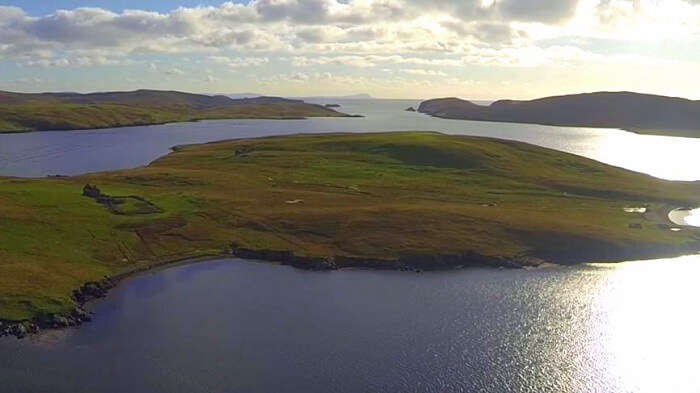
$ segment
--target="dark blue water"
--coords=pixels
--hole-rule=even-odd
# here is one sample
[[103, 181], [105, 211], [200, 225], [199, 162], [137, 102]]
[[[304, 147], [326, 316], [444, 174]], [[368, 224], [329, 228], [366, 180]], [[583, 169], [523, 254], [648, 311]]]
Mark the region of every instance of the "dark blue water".
[[695, 303], [700, 293], [694, 279], [700, 272], [698, 256], [674, 259], [607, 266], [592, 265], [521, 270], [474, 269], [419, 274], [402, 272], [355, 271], [309, 272], [281, 266], [230, 259], [184, 265], [131, 278], [115, 289], [104, 301], [94, 305], [95, 321], [77, 329], [51, 333], [25, 340], [0, 339], [0, 392], [168, 392], [322, 392], [700, 392], [700, 380], [696, 371], [700, 324]]
[[169, 152], [173, 145], [208, 142], [225, 139], [300, 133], [397, 131], [404, 130], [439, 131], [454, 134], [490, 136], [527, 142], [581, 155], [607, 163], [664, 178], [688, 180], [700, 179], [700, 174], [695, 168], [700, 167], [700, 139], [642, 136], [618, 130], [592, 129], [437, 119], [404, 110], [407, 106], [417, 106], [418, 100], [341, 100], [341, 111], [367, 116], [363, 118], [330, 118], [286, 121], [264, 120], [227, 120], [86, 131], [42, 132], [19, 134], [0, 134], [0, 176], [26, 176], [69, 175], [142, 166]]

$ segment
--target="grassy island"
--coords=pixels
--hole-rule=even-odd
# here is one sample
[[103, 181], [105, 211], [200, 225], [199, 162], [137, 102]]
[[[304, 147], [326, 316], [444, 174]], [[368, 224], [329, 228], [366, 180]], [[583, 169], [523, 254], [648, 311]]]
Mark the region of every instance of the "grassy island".
[[[522, 143], [478, 137], [451, 136], [430, 132], [310, 135], [239, 140], [181, 147], [144, 168], [64, 178], [29, 179], [0, 177], [0, 320], [16, 321], [69, 312], [76, 304], [74, 290], [86, 283], [186, 258], [228, 254], [284, 260], [302, 267], [452, 267], [472, 264], [533, 265], [546, 261], [561, 263], [619, 260], [677, 254], [700, 248], [698, 231], [688, 228], [672, 232], [662, 213], [670, 206], [700, 206], [700, 184], [664, 181], [569, 154]], [[631, 207], [647, 207], [647, 213], [629, 211]]]
[[190, 121], [221, 119], [297, 119], [311, 117], [343, 117], [347, 115], [326, 107], [301, 101], [276, 97], [265, 97], [234, 99], [224, 96], [213, 96], [172, 91], [144, 90], [127, 92], [110, 92], [85, 94], [73, 93], [43, 93], [31, 94], [6, 92], [0, 91], [0, 133], [11, 133], [35, 131], [48, 131], [90, 129], [159, 124]]
[[418, 111], [436, 117], [452, 119], [524, 123], [571, 127], [584, 127], [617, 128], [643, 134], [684, 137], [700, 137], [700, 102], [688, 99], [630, 92], [596, 92], [547, 97], [527, 101], [513, 100], [498, 100], [489, 105], [481, 105], [456, 98], [444, 98], [427, 100], [420, 104]]

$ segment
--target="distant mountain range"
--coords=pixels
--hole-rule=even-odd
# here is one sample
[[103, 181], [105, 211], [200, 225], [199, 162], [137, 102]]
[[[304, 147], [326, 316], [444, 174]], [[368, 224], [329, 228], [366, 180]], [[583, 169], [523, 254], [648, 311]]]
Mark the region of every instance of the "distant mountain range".
[[[360, 99], [374, 99], [371, 95], [363, 93], [362, 94], [358, 94], [342, 96], [310, 96], [288, 97], [289, 99], [306, 100], [328, 100], [341, 99], [345, 100]], [[225, 94], [227, 97], [236, 99], [247, 98], [252, 98], [262, 96], [265, 94], [253, 93], [233, 93], [231, 94]]]
[[479, 105], [472, 102], [455, 98], [444, 98], [428, 100], [421, 103], [417, 111], [436, 117], [453, 119], [525, 123], [562, 126], [608, 128], [619, 128], [641, 133], [700, 137], [700, 102], [687, 99], [629, 92], [597, 92], [589, 93], [548, 97], [528, 101], [500, 100], [488, 105]]
[[327, 117], [348, 116], [331, 109], [297, 100], [275, 97], [261, 97], [234, 99], [221, 95], [209, 95], [195, 94], [176, 91], [137, 90], [126, 92], [105, 92], [85, 94], [75, 93], [41, 93], [33, 94], [6, 92], [0, 91], [0, 132], [19, 132], [39, 130], [57, 130], [98, 128], [158, 124], [173, 122], [209, 119], [249, 118], [263, 118], [288, 119], [323, 116]]
[[357, 94], [342, 96], [316, 96], [300, 97], [296, 97], [296, 98], [312, 100], [331, 100], [335, 99], [352, 100], [371, 99], [375, 99], [371, 95], [363, 93]]
[[257, 97], [265, 96], [265, 94], [253, 93], [233, 93], [231, 94], [220, 94], [233, 99], [254, 98]]

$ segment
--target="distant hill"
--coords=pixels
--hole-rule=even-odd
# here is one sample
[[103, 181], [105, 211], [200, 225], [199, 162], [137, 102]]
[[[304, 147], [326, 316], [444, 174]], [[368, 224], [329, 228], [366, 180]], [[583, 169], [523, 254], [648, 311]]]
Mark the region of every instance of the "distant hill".
[[528, 101], [500, 100], [486, 106], [455, 98], [443, 98], [424, 101], [418, 108], [419, 112], [442, 118], [487, 121], [527, 123], [562, 126], [617, 128], [643, 133], [700, 137], [700, 102], [681, 98], [626, 92], [598, 92], [581, 94], [548, 97]]
[[[307, 100], [323, 100], [346, 99], [350, 100], [353, 99], [375, 99], [371, 95], [363, 93], [357, 94], [342, 96], [308, 96], [286, 97], [290, 99]], [[264, 94], [256, 93], [233, 93], [224, 95], [228, 97], [234, 99], [249, 98], [253, 98], [262, 96], [266, 96]]]
[[173, 91], [144, 90], [125, 92], [104, 92], [85, 94], [67, 92], [26, 94], [0, 91], [0, 132], [21, 132], [39, 130], [60, 130], [101, 128], [152, 124], [209, 119], [246, 118], [262, 118], [289, 119], [309, 117], [334, 117], [347, 115], [322, 106], [278, 97], [262, 97], [234, 99], [221, 95], [214, 96]]
[[233, 99], [252, 98], [263, 96], [265, 96], [265, 94], [253, 93], [233, 93], [229, 94], [221, 94]]
[[246, 97], [235, 99], [222, 95], [209, 95], [197, 94], [175, 91], [147, 90], [137, 90], [124, 92], [100, 92], [83, 94], [70, 92], [30, 94], [24, 93], [0, 92], [0, 104], [48, 102], [79, 104], [108, 104], [141, 105], [166, 108], [181, 107], [200, 109], [208, 109], [254, 103], [299, 103], [304, 101], [294, 100], [278, 97], [266, 97], [262, 96]]
[[339, 99], [350, 100], [373, 99], [375, 98], [370, 95], [365, 93], [357, 94], [342, 96], [317, 96], [299, 97], [295, 97], [295, 98], [307, 100], [334, 100]]

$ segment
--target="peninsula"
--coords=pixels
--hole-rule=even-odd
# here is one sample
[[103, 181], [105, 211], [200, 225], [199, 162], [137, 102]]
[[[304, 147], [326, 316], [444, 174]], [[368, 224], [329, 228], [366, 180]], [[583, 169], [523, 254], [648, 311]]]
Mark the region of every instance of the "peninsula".
[[506, 100], [497, 101], [487, 106], [456, 98], [443, 98], [424, 101], [418, 108], [419, 112], [442, 118], [468, 120], [525, 123], [560, 126], [606, 128], [618, 128], [645, 134], [692, 137], [700, 137], [700, 102], [681, 98], [626, 92], [597, 92], [591, 93], [548, 97], [528, 101]]
[[0, 131], [5, 133], [50, 130], [73, 130], [159, 124], [212, 119], [292, 119], [311, 117], [342, 117], [347, 115], [319, 105], [307, 103], [303, 101], [274, 97], [263, 97], [234, 99], [224, 96], [213, 96], [172, 91], [145, 90], [126, 92], [110, 92], [83, 94], [75, 93], [44, 93], [32, 94], [5, 92], [0, 91]]
[[305, 135], [238, 140], [178, 147], [172, 153], [143, 168], [72, 177], [35, 179], [0, 178], [0, 321], [51, 326], [66, 324], [83, 315], [76, 306], [95, 296], [100, 296], [115, 280], [133, 272], [184, 259], [229, 255], [275, 261], [313, 270], [352, 267], [423, 270], [477, 265], [496, 266], [535, 266], [546, 261], [556, 263], [603, 262], [676, 255], [700, 249], [699, 230], [690, 227], [676, 228], [662, 214], [670, 206], [700, 206], [700, 183], [666, 181], [600, 163], [593, 160], [523, 143], [479, 137], [452, 136], [431, 132], [400, 132], [396, 133]]

